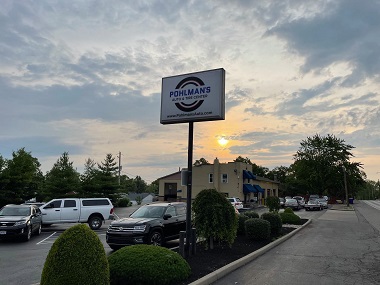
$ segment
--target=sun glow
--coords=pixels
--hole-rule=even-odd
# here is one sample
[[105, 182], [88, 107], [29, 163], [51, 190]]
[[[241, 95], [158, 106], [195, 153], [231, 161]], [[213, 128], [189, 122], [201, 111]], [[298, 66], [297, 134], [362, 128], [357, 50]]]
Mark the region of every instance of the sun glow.
[[229, 140], [225, 139], [224, 137], [220, 137], [218, 140], [219, 145], [223, 147], [228, 144]]

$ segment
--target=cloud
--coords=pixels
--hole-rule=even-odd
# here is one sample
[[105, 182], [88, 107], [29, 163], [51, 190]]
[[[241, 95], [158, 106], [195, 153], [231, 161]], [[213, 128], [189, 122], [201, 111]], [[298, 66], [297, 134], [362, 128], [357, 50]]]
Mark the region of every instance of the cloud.
[[266, 36], [275, 36], [285, 41], [290, 52], [293, 52], [303, 57], [305, 61], [301, 68], [301, 72], [306, 73], [313, 71], [318, 72], [322, 69], [338, 62], [348, 62], [353, 69], [352, 74], [349, 75], [342, 84], [345, 86], [354, 86], [364, 81], [367, 77], [371, 78], [378, 77], [380, 70], [380, 32], [378, 28], [380, 21], [380, 13], [378, 1], [361, 1], [349, 0], [347, 1], [335, 1], [335, 5], [321, 5], [318, 13], [297, 18], [285, 20], [268, 29]]

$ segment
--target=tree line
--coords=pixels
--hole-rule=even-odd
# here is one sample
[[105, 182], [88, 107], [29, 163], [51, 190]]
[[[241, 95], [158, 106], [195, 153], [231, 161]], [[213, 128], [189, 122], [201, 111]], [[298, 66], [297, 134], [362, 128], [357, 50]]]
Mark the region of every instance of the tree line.
[[148, 185], [139, 175], [132, 179], [126, 175], [119, 175], [119, 167], [112, 154], [107, 154], [104, 160], [98, 163], [89, 158], [85, 161], [83, 174], [81, 174], [74, 168], [73, 163], [70, 159], [68, 152], [64, 152], [54, 164], [50, 171], [44, 175], [40, 169], [41, 165], [36, 157], [32, 156], [31, 152], [26, 152], [25, 147], [13, 152], [11, 159], [4, 159], [0, 154], [0, 206], [10, 203], [22, 203], [33, 198], [39, 201], [47, 201], [54, 198], [71, 197], [107, 197], [116, 201], [120, 194], [132, 192], [141, 193], [145, 192], [158, 193], [158, 181], [155, 181]]
[[[122, 193], [134, 192], [139, 193], [145, 192], [158, 193], [158, 184], [157, 180], [148, 185], [139, 175], [134, 178], [123, 175], [119, 176], [119, 167], [112, 154], [107, 154], [104, 160], [98, 163], [89, 158], [85, 161], [83, 174], [78, 173], [70, 160], [68, 152], [64, 152], [54, 164], [51, 170], [44, 175], [41, 170], [39, 161], [23, 148], [13, 152], [11, 159], [4, 159], [0, 154], [0, 205], [11, 203], [21, 203], [32, 198], [37, 198], [38, 201], [46, 201], [53, 198], [68, 197], [107, 197], [115, 200]], [[354, 157], [351, 150], [355, 147], [346, 143], [333, 135], [321, 136], [317, 134], [301, 141], [299, 149], [293, 156], [293, 163], [289, 166], [279, 166], [272, 169], [258, 165], [246, 157], [238, 156], [234, 161], [247, 163], [251, 165], [253, 173], [258, 176], [279, 181], [280, 185], [280, 195], [287, 196], [316, 194], [345, 199], [345, 182], [350, 196], [365, 199], [374, 199], [379, 197], [379, 183], [366, 180], [366, 176], [361, 163], [350, 161]], [[211, 164], [204, 158], [194, 161], [194, 166], [205, 164]]]
[[[246, 157], [239, 156], [233, 161], [247, 163], [251, 165], [253, 174], [266, 178], [279, 181], [281, 186], [279, 188], [281, 196], [288, 196], [317, 194], [343, 200], [345, 199], [345, 182], [347, 185], [349, 197], [376, 199], [379, 195], [380, 182], [368, 181], [365, 173], [362, 169], [362, 163], [351, 161], [354, 156], [352, 151], [355, 147], [344, 142], [345, 141], [330, 134], [323, 136], [317, 134], [301, 141], [299, 149], [293, 156], [293, 162], [289, 167], [285, 166], [279, 166], [272, 169], [258, 165]], [[211, 164], [204, 158], [195, 161], [194, 166], [205, 164]]]

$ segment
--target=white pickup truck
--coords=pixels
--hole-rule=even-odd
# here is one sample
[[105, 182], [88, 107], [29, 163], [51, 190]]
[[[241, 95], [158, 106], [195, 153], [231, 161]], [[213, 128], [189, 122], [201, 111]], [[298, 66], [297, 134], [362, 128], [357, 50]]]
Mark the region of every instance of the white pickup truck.
[[91, 229], [95, 230], [100, 228], [105, 220], [114, 220], [114, 208], [111, 202], [108, 198], [64, 198], [60, 199], [54, 199], [39, 207], [42, 213], [42, 225], [49, 225], [59, 223], [88, 223]]

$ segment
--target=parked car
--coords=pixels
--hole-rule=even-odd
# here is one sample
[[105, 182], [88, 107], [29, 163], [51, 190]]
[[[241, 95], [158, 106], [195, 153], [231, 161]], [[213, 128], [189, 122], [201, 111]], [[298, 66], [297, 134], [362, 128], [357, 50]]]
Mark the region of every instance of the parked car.
[[304, 197], [300, 196], [294, 196], [293, 199], [296, 199], [299, 203], [302, 208], [304, 208], [305, 204], [305, 200]]
[[309, 200], [305, 205], [305, 209], [306, 211], [313, 210], [321, 210], [323, 209], [323, 205], [316, 199], [309, 199]]
[[111, 223], [106, 233], [106, 242], [111, 248], [115, 250], [124, 246], [138, 244], [149, 244], [161, 246], [167, 241], [179, 238], [179, 233], [186, 230], [186, 203], [180, 202], [173, 202], [171, 203], [161, 203], [147, 204], [142, 206], [132, 213], [128, 218], [124, 218], [111, 222]]
[[286, 199], [284, 204], [284, 208], [292, 208], [294, 210], [299, 210], [301, 207], [298, 201], [298, 200], [292, 198], [290, 199]]
[[285, 199], [280, 197], [279, 199], [280, 201], [280, 207], [283, 208], [284, 208], [285, 200]]
[[309, 196], [309, 200], [312, 200], [320, 198], [318, 197], [320, 196], [316, 194], [312, 194]]
[[315, 200], [318, 200], [321, 205], [322, 205], [324, 209], [327, 209], [328, 208], [328, 204], [326, 200], [323, 198], [320, 198]]
[[239, 199], [241, 198], [233, 197], [227, 197], [227, 198], [234, 207], [238, 210], [239, 210], [243, 208], [243, 204], [241, 200]]
[[9, 204], [0, 209], [0, 239], [13, 238], [17, 237], [22, 239], [25, 241], [30, 241], [32, 234], [37, 234], [38, 236], [41, 232], [42, 221], [42, 217], [40, 209], [35, 205], [17, 205]]
[[59, 223], [88, 223], [91, 229], [96, 230], [100, 228], [105, 220], [114, 220], [114, 208], [111, 202], [108, 198], [61, 198], [59, 199], [54, 199], [48, 202], [44, 205], [40, 207], [42, 214], [42, 221], [43, 225], [49, 225]]

